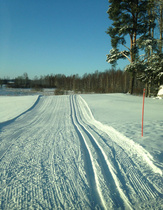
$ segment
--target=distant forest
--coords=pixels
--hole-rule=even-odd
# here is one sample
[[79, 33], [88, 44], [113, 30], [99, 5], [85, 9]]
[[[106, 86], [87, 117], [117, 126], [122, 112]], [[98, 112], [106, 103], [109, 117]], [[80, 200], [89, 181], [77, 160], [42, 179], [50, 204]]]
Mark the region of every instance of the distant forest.
[[[8, 87], [13, 88], [30, 88], [41, 91], [44, 88], [56, 88], [55, 94], [65, 94], [69, 91], [72, 91], [76, 93], [127, 93], [129, 89], [130, 85], [129, 83], [130, 79], [130, 73], [125, 71], [112, 69], [111, 70], [107, 70], [104, 72], [95, 71], [94, 73], [88, 74], [86, 73], [82, 76], [77, 75], [79, 74], [68, 76], [63, 75], [65, 74], [60, 74], [52, 75], [54, 74], [39, 77], [35, 76], [34, 80], [29, 79], [28, 74], [26, 73], [11, 80], [9, 79], [0, 79], [0, 84], [6, 84]], [[143, 92], [143, 88], [146, 87], [144, 83], [137, 79], [136, 78], [134, 85], [134, 94], [142, 94]], [[153, 94], [157, 93], [156, 92], [154, 83], [152, 89]]]

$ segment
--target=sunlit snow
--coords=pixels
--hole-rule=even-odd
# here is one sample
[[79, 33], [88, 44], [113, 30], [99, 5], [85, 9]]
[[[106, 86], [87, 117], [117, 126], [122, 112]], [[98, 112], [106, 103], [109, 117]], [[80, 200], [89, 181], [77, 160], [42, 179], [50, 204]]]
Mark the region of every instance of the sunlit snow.
[[162, 160], [163, 148], [162, 141], [163, 111], [162, 113], [163, 100], [145, 99], [144, 137], [141, 137], [141, 122], [142, 100], [142, 96], [133, 96], [122, 94], [89, 94], [87, 95], [47, 96], [21, 96], [17, 97], [5, 96], [0, 96], [0, 145], [0, 209], [161, 209], [163, 196], [163, 184], [162, 175], [163, 165]]
[[10, 120], [16, 117], [24, 112], [33, 105], [36, 101], [38, 97], [39, 96], [9, 96], [11, 97], [4, 96], [0, 96], [0, 123], [5, 121]]
[[161, 97], [163, 97], [163, 85], [160, 86], [160, 87], [157, 95]]

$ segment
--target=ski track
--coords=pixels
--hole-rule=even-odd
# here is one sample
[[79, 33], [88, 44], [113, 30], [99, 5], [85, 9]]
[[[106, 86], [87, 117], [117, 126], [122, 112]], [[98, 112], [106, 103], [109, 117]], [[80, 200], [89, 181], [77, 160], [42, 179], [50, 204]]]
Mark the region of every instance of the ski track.
[[73, 96], [48, 96], [41, 97], [37, 105], [27, 112], [9, 123], [1, 124], [0, 131], [0, 209], [103, 209], [162, 209], [163, 189], [162, 171], [159, 167], [155, 165], [153, 160], [149, 153], [140, 146], [124, 136], [111, 127], [102, 124], [94, 119], [88, 106], [81, 96], [71, 95]]

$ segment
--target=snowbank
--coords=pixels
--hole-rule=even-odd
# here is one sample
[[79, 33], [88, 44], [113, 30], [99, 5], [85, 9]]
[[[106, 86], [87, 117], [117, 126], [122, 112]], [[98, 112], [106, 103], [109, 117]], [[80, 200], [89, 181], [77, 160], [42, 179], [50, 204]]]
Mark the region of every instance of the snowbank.
[[161, 85], [158, 92], [157, 96], [159, 97], [163, 97], [163, 85]]
[[38, 94], [36, 97], [36, 95], [34, 96], [0, 96], [0, 123], [10, 120], [16, 117], [21, 114], [27, 110], [32, 107], [38, 98]]
[[145, 102], [144, 125], [144, 134], [142, 138], [141, 135], [142, 110], [143, 98], [138, 96], [134, 96], [123, 94], [90, 94], [86, 95], [81, 95], [87, 103], [91, 110], [95, 119], [107, 125], [111, 126], [124, 135], [130, 139], [131, 139], [138, 143], [142, 146], [159, 161], [161, 161], [163, 156], [162, 132], [163, 120], [163, 113], [162, 109], [163, 105], [163, 100], [154, 100], [151, 98], [145, 98]]

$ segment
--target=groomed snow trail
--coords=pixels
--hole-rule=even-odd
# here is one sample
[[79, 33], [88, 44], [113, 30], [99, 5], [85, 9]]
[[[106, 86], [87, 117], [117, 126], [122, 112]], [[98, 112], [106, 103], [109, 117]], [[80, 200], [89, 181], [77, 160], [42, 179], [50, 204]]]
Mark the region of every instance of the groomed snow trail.
[[155, 166], [154, 162], [150, 154], [139, 145], [135, 143], [118, 132], [111, 127], [102, 124], [94, 119], [88, 106], [81, 96], [49, 96], [47, 97], [41, 97], [38, 104], [31, 110], [18, 118], [14, 121], [0, 125], [0, 209], [162, 209], [163, 187], [162, 172], [160, 168]]

